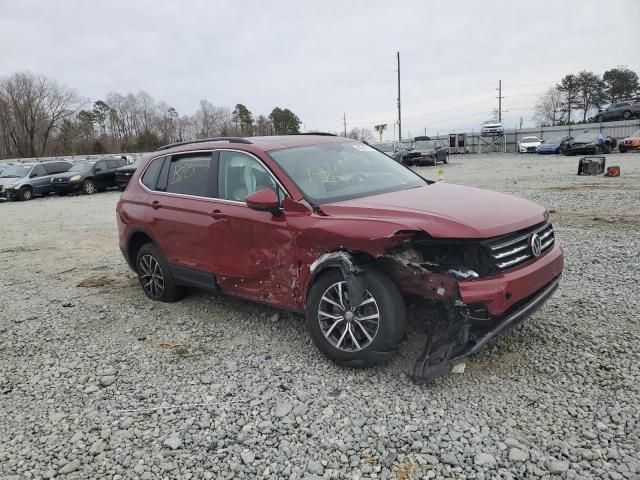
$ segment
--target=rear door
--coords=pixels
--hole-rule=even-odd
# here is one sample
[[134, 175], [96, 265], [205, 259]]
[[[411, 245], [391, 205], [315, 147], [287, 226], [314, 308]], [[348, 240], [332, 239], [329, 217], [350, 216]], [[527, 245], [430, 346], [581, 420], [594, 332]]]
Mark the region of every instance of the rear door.
[[[201, 278], [203, 273], [212, 273], [219, 238], [215, 233], [218, 225], [222, 220], [215, 212], [217, 204], [213, 198], [217, 189], [216, 174], [217, 154], [209, 151], [177, 155], [167, 158], [159, 175], [156, 190], [150, 193], [146, 217], [146, 223], [151, 229], [169, 263], [173, 274], [178, 277], [185, 277]], [[142, 183], [145, 184], [145, 177], [152, 163], [142, 176]]]

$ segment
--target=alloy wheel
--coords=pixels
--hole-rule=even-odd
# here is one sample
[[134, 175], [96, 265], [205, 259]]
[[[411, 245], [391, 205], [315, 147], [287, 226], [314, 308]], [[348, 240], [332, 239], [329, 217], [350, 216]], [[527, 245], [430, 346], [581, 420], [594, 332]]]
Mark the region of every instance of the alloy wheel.
[[146, 293], [152, 298], [159, 298], [164, 293], [164, 276], [159, 262], [152, 256], [147, 254], [141, 257], [139, 268], [139, 274], [142, 286]]
[[367, 348], [374, 340], [378, 332], [380, 323], [380, 312], [376, 301], [369, 291], [365, 291], [362, 302], [356, 306], [351, 305], [348, 289], [345, 281], [340, 281], [328, 287], [321, 297], [318, 309], [318, 319], [321, 331], [329, 343], [337, 349], [347, 352], [356, 352]]
[[95, 186], [92, 182], [88, 182], [85, 186], [85, 193], [90, 195], [91, 194], [95, 193]]

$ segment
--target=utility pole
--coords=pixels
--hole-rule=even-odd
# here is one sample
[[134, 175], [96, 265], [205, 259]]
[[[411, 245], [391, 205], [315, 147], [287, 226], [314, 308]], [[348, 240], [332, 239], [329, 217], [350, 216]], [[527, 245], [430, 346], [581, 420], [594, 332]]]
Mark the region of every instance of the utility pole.
[[401, 126], [401, 102], [400, 79], [400, 56], [398, 50], [397, 55], [397, 69], [398, 95], [397, 99], [398, 115], [398, 137], [400, 142], [402, 141]]
[[501, 80], [499, 80], [499, 85], [498, 89], [497, 89], [499, 93], [498, 97], [497, 97], [499, 101], [498, 108], [498, 114], [499, 120], [501, 123], [502, 119], [502, 112], [501, 103], [503, 98], [505, 98], [502, 95]]
[[343, 113], [344, 132], [344, 136], [346, 139], [347, 135], [347, 130], [346, 117], [346, 113]]

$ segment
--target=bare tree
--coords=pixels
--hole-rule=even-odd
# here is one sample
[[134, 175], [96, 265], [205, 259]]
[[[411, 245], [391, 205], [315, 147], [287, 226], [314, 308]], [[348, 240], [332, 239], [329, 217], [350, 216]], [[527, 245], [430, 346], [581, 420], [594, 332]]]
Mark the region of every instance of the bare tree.
[[534, 117], [537, 121], [539, 125], [549, 125], [554, 126], [562, 122], [563, 116], [563, 94], [555, 87], [551, 87], [543, 94], [537, 100], [535, 107], [535, 113]]
[[8, 138], [11, 150], [20, 156], [27, 157], [36, 157], [44, 154], [54, 131], [60, 128], [64, 119], [72, 115], [82, 103], [76, 92], [46, 77], [28, 72], [19, 72], [0, 81], [0, 121], [1, 129]]
[[369, 143], [375, 140], [375, 136], [371, 130], [364, 128], [353, 127], [348, 133], [346, 137], [365, 142]]

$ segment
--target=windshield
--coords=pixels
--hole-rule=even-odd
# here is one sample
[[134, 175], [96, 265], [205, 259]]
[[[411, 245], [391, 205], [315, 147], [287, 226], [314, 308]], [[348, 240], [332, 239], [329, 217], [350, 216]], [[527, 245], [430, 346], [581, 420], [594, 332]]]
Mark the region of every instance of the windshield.
[[573, 140], [576, 142], [596, 142], [598, 139], [598, 134], [589, 133], [585, 133], [578, 136]]
[[22, 178], [28, 175], [32, 168], [32, 165], [13, 165], [4, 170], [0, 176], [4, 178]]
[[546, 145], [547, 144], [553, 145], [560, 144], [564, 141], [566, 137], [554, 137], [544, 141]]
[[71, 172], [87, 172], [91, 170], [95, 164], [95, 162], [81, 162], [73, 165], [68, 171]]
[[295, 183], [309, 201], [316, 204], [328, 203], [424, 186], [428, 183], [416, 174], [384, 154], [362, 143], [345, 142], [299, 147], [269, 152], [275, 161]]
[[414, 148], [416, 150], [424, 150], [433, 149], [436, 147], [435, 146], [434, 142], [428, 141], [417, 141]]
[[523, 137], [521, 141], [523, 143], [530, 143], [539, 142], [540, 140], [536, 137]]
[[377, 143], [379, 144], [374, 144], [374, 147], [384, 152], [393, 152], [394, 150], [394, 144], [392, 143]]

